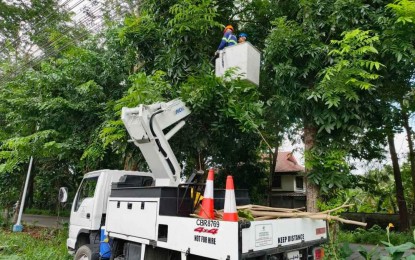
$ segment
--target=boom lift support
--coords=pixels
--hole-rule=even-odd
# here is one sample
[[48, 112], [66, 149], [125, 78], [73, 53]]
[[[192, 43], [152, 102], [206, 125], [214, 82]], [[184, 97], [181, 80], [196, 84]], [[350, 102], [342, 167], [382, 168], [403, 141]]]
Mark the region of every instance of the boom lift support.
[[[166, 103], [164, 102], [148, 105], [143, 105], [133, 108], [122, 108], [122, 120], [135, 145], [139, 147], [155, 178], [155, 186], [169, 186], [178, 187], [180, 180], [181, 168], [168, 142], [168, 140], [182, 128], [185, 124], [184, 118], [188, 116], [191, 112], [185, 105], [183, 101], [176, 99]], [[168, 133], [164, 134], [163, 130], [175, 124], [176, 124]]]

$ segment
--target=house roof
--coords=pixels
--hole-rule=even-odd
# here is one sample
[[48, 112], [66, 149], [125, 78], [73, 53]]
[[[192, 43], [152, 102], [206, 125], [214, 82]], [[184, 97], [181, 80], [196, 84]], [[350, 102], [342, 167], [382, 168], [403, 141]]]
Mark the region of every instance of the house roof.
[[304, 166], [299, 165], [296, 159], [292, 153], [293, 152], [281, 152], [279, 151], [278, 153], [276, 166], [275, 168], [275, 172], [278, 173], [287, 173], [300, 172], [304, 172], [305, 170]]

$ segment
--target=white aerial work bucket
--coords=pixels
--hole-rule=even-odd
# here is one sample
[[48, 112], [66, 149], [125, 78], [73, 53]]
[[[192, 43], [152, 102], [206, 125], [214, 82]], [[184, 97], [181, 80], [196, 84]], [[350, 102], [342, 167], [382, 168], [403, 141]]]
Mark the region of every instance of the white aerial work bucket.
[[219, 57], [215, 60], [215, 75], [219, 77], [223, 76], [226, 70], [233, 67], [237, 67], [236, 73], [241, 79], [245, 79], [259, 86], [260, 62], [260, 52], [253, 46], [248, 42], [237, 44], [237, 45], [227, 47], [219, 53]]

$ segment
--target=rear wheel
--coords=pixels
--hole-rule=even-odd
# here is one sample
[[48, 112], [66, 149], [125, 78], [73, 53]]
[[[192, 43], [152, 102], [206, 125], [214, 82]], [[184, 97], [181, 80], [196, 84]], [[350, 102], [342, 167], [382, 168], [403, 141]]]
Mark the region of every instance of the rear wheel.
[[98, 246], [88, 245], [83, 245], [77, 250], [75, 255], [74, 260], [98, 260], [99, 258]]

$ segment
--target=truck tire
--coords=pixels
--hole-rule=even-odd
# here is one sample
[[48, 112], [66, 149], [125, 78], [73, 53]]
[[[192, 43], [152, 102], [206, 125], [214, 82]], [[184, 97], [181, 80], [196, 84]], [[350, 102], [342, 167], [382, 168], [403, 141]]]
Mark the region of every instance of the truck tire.
[[97, 248], [96, 246], [88, 245], [83, 245], [77, 250], [75, 255], [74, 260], [99, 260], [99, 252], [97, 252]]

